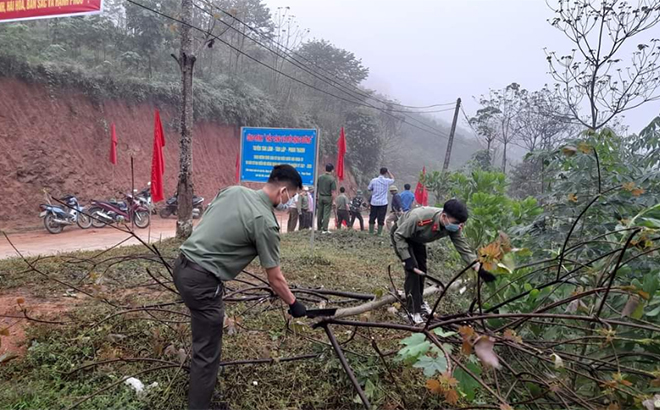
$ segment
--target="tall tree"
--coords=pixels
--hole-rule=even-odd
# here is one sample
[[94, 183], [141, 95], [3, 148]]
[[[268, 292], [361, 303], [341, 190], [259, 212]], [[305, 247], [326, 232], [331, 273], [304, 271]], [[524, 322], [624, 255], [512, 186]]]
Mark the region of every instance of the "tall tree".
[[[557, 83], [557, 89], [569, 106], [572, 117], [589, 129], [598, 130], [619, 114], [653, 100], [660, 98], [660, 68], [657, 63], [660, 57], [660, 39], [651, 37], [650, 31], [660, 20], [660, 0], [637, 0], [635, 7], [627, 1], [613, 0], [556, 0], [556, 6], [550, 6], [556, 16], [548, 21], [551, 25], [562, 31], [573, 44], [572, 52], [565, 54], [546, 52], [551, 74]], [[635, 45], [628, 61], [624, 62], [619, 56]], [[588, 109], [585, 115], [579, 111], [584, 105]], [[649, 38], [641, 38], [646, 31]]]
[[[363, 66], [361, 59], [358, 59], [353, 53], [337, 47], [325, 40], [314, 40], [306, 42], [298, 49], [297, 54], [303, 57], [305, 62], [311, 62], [312, 65], [323, 69], [323, 75], [328, 76], [333, 79], [336, 77], [343, 81], [352, 85], [357, 85], [367, 78], [370, 69]], [[321, 81], [317, 79], [314, 81]]]
[[486, 131], [486, 135], [490, 137], [494, 135], [497, 140], [502, 144], [503, 153], [502, 160], [502, 171], [506, 174], [507, 160], [507, 156], [509, 145], [515, 141], [517, 137], [515, 130], [515, 119], [519, 112], [521, 103], [521, 86], [516, 83], [512, 83], [501, 90], [491, 90], [488, 96], [480, 96], [479, 103], [483, 108], [477, 112], [477, 119], [480, 111], [483, 116], [485, 123], [489, 127]]
[[188, 238], [192, 232], [192, 204], [194, 188], [192, 176], [193, 163], [192, 158], [193, 100], [193, 71], [196, 58], [193, 52], [193, 38], [189, 24], [192, 20], [193, 12], [193, 0], [182, 0], [181, 7], [181, 16], [182, 22], [180, 27], [181, 37], [181, 44], [178, 62], [181, 73], [182, 89], [181, 116], [181, 130], [178, 187], [177, 191], [178, 201], [176, 237], [182, 239]]
[[558, 142], [574, 133], [578, 128], [570, 119], [570, 111], [565, 101], [559, 96], [545, 86], [540, 91], [529, 92], [523, 89], [518, 93], [519, 99], [519, 110], [514, 119], [514, 131], [517, 136], [517, 144], [530, 152], [538, 150], [549, 150], [554, 148]]
[[469, 119], [469, 122], [476, 130], [477, 135], [486, 143], [486, 152], [488, 152], [490, 158], [493, 158], [493, 152], [494, 144], [497, 139], [497, 128], [495, 119], [496, 109], [492, 107], [486, 107], [478, 110], [475, 116]]

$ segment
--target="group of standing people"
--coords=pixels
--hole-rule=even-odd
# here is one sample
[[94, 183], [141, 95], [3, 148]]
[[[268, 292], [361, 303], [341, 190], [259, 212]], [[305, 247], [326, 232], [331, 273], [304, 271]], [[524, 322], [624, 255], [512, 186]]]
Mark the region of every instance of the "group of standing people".
[[313, 216], [315, 200], [314, 197], [314, 187], [304, 187], [302, 191], [294, 196], [287, 204], [289, 217], [287, 224], [287, 232], [291, 232], [296, 230], [297, 227], [299, 230], [308, 229], [312, 229], [313, 225]]
[[[338, 230], [344, 226], [349, 229], [353, 228], [357, 219], [361, 231], [366, 230], [362, 213], [365, 209], [369, 210], [368, 230], [370, 234], [381, 235], [386, 224], [389, 230], [402, 215], [412, 209], [416, 198], [410, 190], [410, 184], [405, 184], [403, 193], [399, 193], [397, 188], [394, 184], [394, 175], [385, 167], [380, 169], [379, 176], [371, 180], [368, 187], [371, 196], [367, 201], [362, 190], [357, 190], [355, 196], [349, 198], [345, 187], [340, 187], [337, 191], [337, 182], [334, 173], [334, 166], [328, 163], [325, 167], [325, 173], [317, 179], [318, 196], [314, 197], [314, 188], [305, 187], [303, 192], [294, 196], [288, 204], [289, 216], [287, 227], [288, 232], [294, 231], [298, 225], [300, 229], [312, 229], [312, 223], [315, 200], [317, 204], [317, 229], [324, 233], [329, 233], [330, 218], [335, 210], [335, 222]], [[391, 200], [388, 200], [388, 191], [391, 195]], [[388, 216], [388, 207], [391, 213]]]

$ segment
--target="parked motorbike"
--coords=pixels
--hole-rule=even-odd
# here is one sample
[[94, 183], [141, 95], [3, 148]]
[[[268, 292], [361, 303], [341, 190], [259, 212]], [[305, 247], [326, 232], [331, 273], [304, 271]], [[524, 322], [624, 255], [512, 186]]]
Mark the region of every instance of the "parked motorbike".
[[124, 201], [99, 201], [95, 200], [91, 202], [91, 206], [88, 213], [92, 218], [92, 225], [96, 228], [103, 228], [105, 225], [115, 223], [129, 223], [134, 222], [137, 227], [142, 229], [148, 227], [150, 223], [150, 210], [131, 195], [127, 194]]
[[47, 204], [40, 204], [40, 212], [39, 216], [44, 219], [44, 225], [47, 231], [52, 234], [56, 234], [62, 232], [64, 226], [76, 224], [82, 229], [86, 229], [93, 225], [90, 217], [84, 213], [84, 207], [80, 205], [76, 196], [68, 195], [58, 200], [67, 205], [66, 206], [54, 205], [51, 203], [50, 198], [46, 195]]
[[151, 214], [156, 214], [157, 212], [155, 205], [153, 203], [151, 193], [151, 182], [148, 182], [147, 187], [146, 187], [140, 191], [134, 190], [134, 194], [137, 201], [150, 210]]
[[[178, 207], [178, 197], [175, 193], [175, 195], [168, 199], [165, 206], [159, 212], [160, 217], [164, 219], [168, 218], [171, 215], [176, 215]], [[205, 198], [194, 195], [193, 198], [193, 212], [192, 217], [196, 219], [200, 218], [203, 212], [204, 207], [203, 203]]]

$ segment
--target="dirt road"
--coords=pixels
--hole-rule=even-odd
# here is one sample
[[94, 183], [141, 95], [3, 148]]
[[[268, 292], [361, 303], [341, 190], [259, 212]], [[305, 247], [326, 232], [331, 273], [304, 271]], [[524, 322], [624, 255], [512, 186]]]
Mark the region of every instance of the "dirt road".
[[[110, 227], [106, 227], [99, 229], [91, 228], [87, 230], [82, 230], [75, 226], [66, 227], [62, 233], [53, 235], [43, 230], [12, 234], [8, 235], [13, 243], [24, 256], [50, 255], [65, 252], [70, 252], [80, 250], [94, 250], [108, 248], [128, 238], [127, 234]], [[135, 231], [142, 240], [151, 242], [174, 237], [176, 229], [176, 221], [173, 217], [169, 219], [164, 219], [154, 216], [151, 225], [151, 229], [136, 229]], [[0, 260], [18, 256], [9, 243], [5, 240], [4, 236], [0, 236]], [[281, 232], [286, 232], [287, 215], [283, 213], [277, 215], [281, 228]], [[140, 243], [135, 239], [131, 238], [120, 246], [132, 245]], [[331, 218], [330, 226], [334, 226], [334, 222]]]

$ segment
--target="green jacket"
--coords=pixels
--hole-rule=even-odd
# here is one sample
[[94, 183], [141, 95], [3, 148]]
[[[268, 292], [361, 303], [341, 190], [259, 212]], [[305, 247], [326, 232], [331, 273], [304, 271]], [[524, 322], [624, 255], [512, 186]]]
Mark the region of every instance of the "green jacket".
[[305, 212], [309, 211], [309, 200], [308, 193], [304, 192], [298, 195], [297, 205], [297, 208], [299, 213], [305, 211]]
[[349, 209], [349, 201], [348, 197], [344, 194], [340, 194], [335, 200], [335, 204], [337, 208], [337, 210], [344, 210], [348, 211]]
[[224, 281], [233, 280], [258, 255], [262, 267], [266, 269], [279, 266], [280, 236], [280, 229], [273, 210], [273, 205], [264, 190], [255, 191], [241, 186], [232, 186], [220, 192], [211, 203], [191, 235], [182, 245], [180, 249], [187, 259], [201, 266]]
[[333, 191], [337, 190], [335, 177], [330, 173], [325, 173], [319, 177], [317, 183], [317, 192], [319, 196], [331, 196]]
[[477, 259], [476, 254], [472, 251], [465, 238], [460, 231], [453, 233], [446, 230], [440, 222], [440, 216], [442, 212], [442, 208], [428, 207], [418, 207], [402, 215], [397, 222], [397, 228], [392, 236], [394, 245], [401, 260], [405, 260], [411, 257], [409, 250], [408, 241], [425, 244], [447, 236], [451, 239], [456, 249], [467, 265]]

